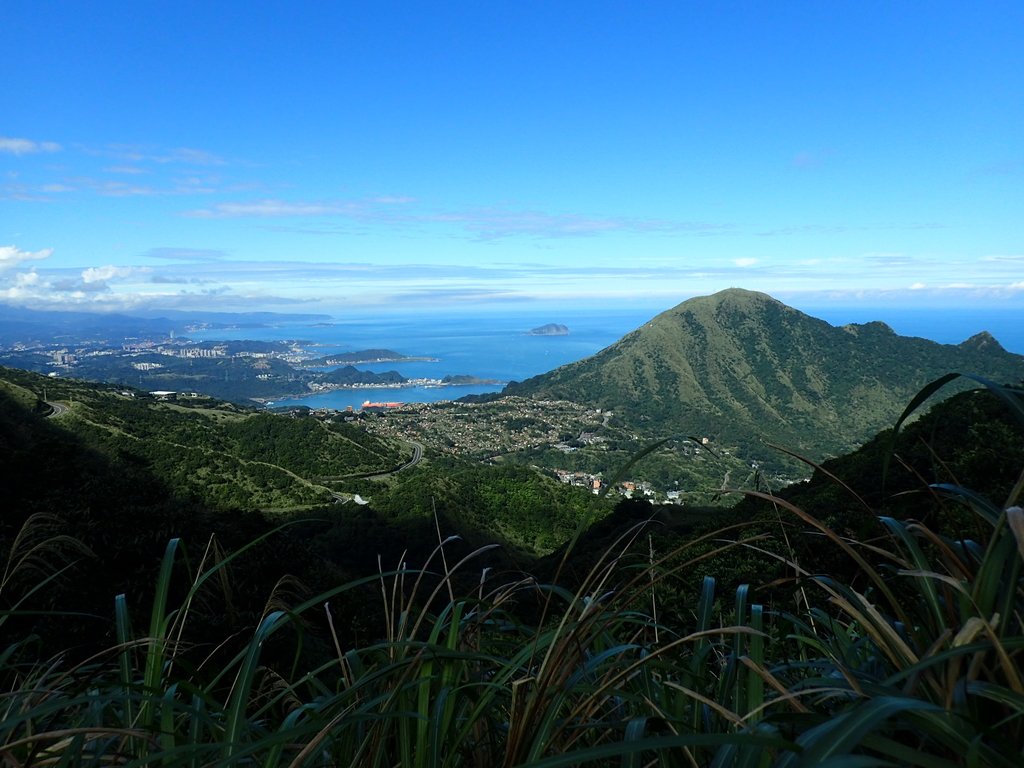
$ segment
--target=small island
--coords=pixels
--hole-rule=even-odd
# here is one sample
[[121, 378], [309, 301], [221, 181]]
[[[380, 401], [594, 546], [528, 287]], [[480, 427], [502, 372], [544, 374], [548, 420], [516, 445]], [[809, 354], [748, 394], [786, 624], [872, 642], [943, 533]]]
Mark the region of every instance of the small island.
[[537, 336], [562, 336], [569, 335], [569, 328], [565, 325], [554, 323], [549, 323], [528, 331], [526, 335]]

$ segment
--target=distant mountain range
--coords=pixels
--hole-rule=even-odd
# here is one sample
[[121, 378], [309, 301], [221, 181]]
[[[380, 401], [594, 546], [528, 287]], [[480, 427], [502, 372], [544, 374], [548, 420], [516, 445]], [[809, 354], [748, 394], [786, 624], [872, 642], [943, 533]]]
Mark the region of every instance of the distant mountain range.
[[1024, 356], [1009, 353], [986, 331], [956, 345], [944, 345], [918, 338], [900, 336], [882, 322], [835, 327], [760, 293], [732, 288], [710, 296], [691, 299], [661, 314], [594, 356], [509, 386], [501, 394], [572, 400], [611, 410], [641, 432], [651, 435], [694, 434], [743, 449], [743, 455], [764, 455], [763, 441], [779, 444], [815, 459], [848, 451], [894, 421], [923, 385], [951, 371], [979, 374], [1005, 384], [1024, 380]]
[[173, 331], [181, 332], [187, 325], [202, 324], [212, 327], [263, 327], [279, 323], [320, 322], [330, 320], [330, 316], [319, 314], [283, 314], [267, 312], [234, 313], [167, 310], [157, 312], [140, 310], [132, 314], [68, 311], [33, 310], [0, 304], [0, 345], [19, 343], [50, 343], [64, 339], [70, 342], [79, 342], [87, 339], [166, 336]]

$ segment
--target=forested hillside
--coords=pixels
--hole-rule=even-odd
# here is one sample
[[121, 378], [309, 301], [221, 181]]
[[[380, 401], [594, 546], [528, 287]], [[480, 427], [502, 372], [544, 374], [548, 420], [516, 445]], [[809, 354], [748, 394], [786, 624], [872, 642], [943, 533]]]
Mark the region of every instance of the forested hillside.
[[[572, 572], [582, 573], [632, 526], [652, 519], [650, 547], [662, 554], [682, 548], [690, 555], [716, 551], [725, 540], [747, 539], [752, 546], [735, 547], [695, 567], [684, 588], [670, 599], [678, 611], [698, 596], [702, 575], [713, 575], [728, 591], [754, 579], [761, 600], [793, 599], [799, 568], [810, 574], [827, 573], [842, 581], [856, 581], [858, 566], [838, 548], [828, 544], [825, 535], [792, 512], [803, 509], [828, 529], [852, 541], [870, 542], [886, 535], [879, 517], [919, 522], [938, 535], [984, 540], [989, 522], [973, 508], [979, 499], [991, 500], [994, 514], [1024, 493], [1024, 388], [1004, 389], [1012, 404], [982, 388], [961, 392], [939, 402], [927, 401], [894, 436], [893, 428], [883, 430], [856, 451], [816, 465], [808, 461], [809, 480], [778, 489], [762, 474], [754, 489], [732, 493], [738, 503], [728, 508], [657, 507], [639, 500], [626, 503], [583, 534], [571, 553]], [[537, 566], [540, 573], [554, 574], [561, 565], [562, 549]], [[710, 537], [698, 546], [691, 543], [704, 537]], [[729, 535], [718, 533], [735, 526]]]
[[54, 425], [70, 432], [90, 448], [147, 469], [178, 492], [214, 507], [287, 510], [331, 501], [331, 489], [315, 480], [319, 477], [390, 471], [401, 463], [410, 450], [408, 446], [375, 438], [344, 422], [270, 415], [216, 401], [183, 399], [166, 402], [140, 392], [45, 378], [12, 369], [2, 370], [8, 392], [21, 390], [23, 402], [41, 396], [44, 387], [49, 400], [65, 402], [69, 409], [54, 420]]
[[[584, 517], [604, 507], [591, 497], [524, 468], [482, 466], [428, 455], [416, 466], [402, 469], [413, 453], [411, 444], [372, 436], [353, 423], [311, 416], [306, 408], [290, 414], [271, 414], [212, 400], [161, 401], [146, 394], [105, 385], [44, 377], [20, 370], [0, 369], [0, 485], [5, 491], [4, 513], [0, 522], [0, 554], [12, 557], [23, 524], [31, 523], [27, 541], [38, 543], [54, 536], [68, 537], [66, 550], [48, 552], [47, 560], [72, 563], [69, 572], [46, 591], [47, 606], [72, 600], [78, 613], [70, 621], [84, 644], [105, 636], [112, 596], [122, 591], [136, 600], [146, 600], [164, 547], [171, 538], [183, 539], [195, 559], [215, 539], [217, 552], [230, 551], [284, 526], [232, 567], [233, 579], [246, 586], [227, 613], [243, 623], [259, 613], [278, 580], [290, 574], [308, 589], [320, 589], [428, 554], [442, 536], [461, 534], [468, 543], [452, 548], [501, 544], [486, 560], [499, 569], [523, 563], [562, 544]], [[353, 602], [352, 621], [360, 623], [364, 595]]]

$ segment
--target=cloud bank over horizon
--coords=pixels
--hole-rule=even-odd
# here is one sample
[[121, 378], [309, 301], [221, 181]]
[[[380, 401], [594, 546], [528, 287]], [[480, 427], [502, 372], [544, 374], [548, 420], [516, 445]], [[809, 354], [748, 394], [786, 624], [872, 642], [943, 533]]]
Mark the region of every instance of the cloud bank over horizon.
[[[443, 264], [237, 260], [220, 251], [163, 247], [140, 254], [133, 265], [104, 265], [82, 268], [47, 266], [53, 250], [29, 252], [10, 246], [0, 247], [0, 302], [30, 308], [117, 311], [136, 309], [221, 309], [225, 311], [284, 310], [299, 305], [326, 312], [425, 308], [456, 305], [529, 305], [534, 303], [668, 307], [692, 296], [739, 286], [780, 296], [839, 303], [934, 305], [1006, 304], [1011, 307], [1024, 298], [1024, 281], [1018, 280], [1024, 257], [1002, 255], [985, 257], [972, 264], [955, 265], [955, 272], [985, 273], [986, 281], [961, 282], [951, 276], [944, 282], [911, 281], [922, 265], [901, 255], [865, 255], [881, 278], [875, 285], [836, 288], [860, 262], [813, 260], [800, 264], [766, 264], [756, 259], [738, 259], [726, 264], [698, 263], [596, 264], [584, 270], [555, 263], [529, 262], [470, 265]], [[891, 286], [891, 274], [901, 275], [904, 282]]]

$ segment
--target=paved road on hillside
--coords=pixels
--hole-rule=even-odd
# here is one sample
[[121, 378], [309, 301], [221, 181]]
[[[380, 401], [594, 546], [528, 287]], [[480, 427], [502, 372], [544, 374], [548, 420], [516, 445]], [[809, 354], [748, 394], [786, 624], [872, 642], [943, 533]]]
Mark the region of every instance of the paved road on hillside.
[[392, 475], [410, 468], [414, 466], [420, 462], [423, 456], [424, 446], [417, 442], [410, 440], [403, 440], [413, 447], [413, 454], [409, 461], [397, 468], [390, 471], [365, 475], [366, 478], [385, 477]]
[[[410, 460], [396, 469], [381, 473], [374, 473], [355, 475], [337, 479], [364, 479], [383, 478], [397, 473], [414, 466], [422, 459], [424, 448], [422, 444], [409, 440], [404, 441], [413, 446], [413, 454]], [[347, 495], [331, 491], [331, 495], [339, 502], [346, 503], [350, 500]], [[361, 505], [367, 504], [370, 502], [362, 499], [357, 493], [352, 500]]]
[[325, 477], [316, 478], [320, 481], [333, 481], [355, 479], [365, 479], [384, 478], [399, 473], [412, 467], [419, 463], [422, 459], [424, 450], [424, 446], [417, 442], [405, 438], [404, 442], [413, 447], [413, 454], [409, 461], [398, 467], [387, 471], [379, 472], [360, 473], [348, 475]]
[[60, 403], [48, 401], [43, 401], [52, 408], [52, 412], [46, 416], [49, 418], [54, 418], [60, 416], [69, 411], [69, 407]]

